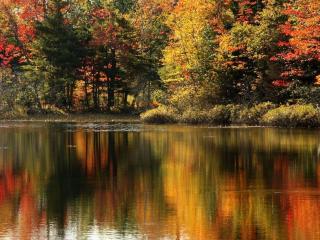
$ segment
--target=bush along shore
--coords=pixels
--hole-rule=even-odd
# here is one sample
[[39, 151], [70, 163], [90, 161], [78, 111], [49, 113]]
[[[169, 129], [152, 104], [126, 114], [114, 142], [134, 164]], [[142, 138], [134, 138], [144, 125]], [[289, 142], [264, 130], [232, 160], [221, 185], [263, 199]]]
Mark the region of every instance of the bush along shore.
[[320, 110], [315, 106], [311, 104], [278, 105], [277, 105], [270, 102], [265, 102], [250, 107], [246, 106], [236, 105], [231, 104], [227, 105], [216, 105], [210, 108], [202, 109], [191, 108], [184, 111], [180, 111], [173, 107], [167, 106], [159, 106], [159, 107], [145, 112], [141, 114], [142, 121], [146, 123], [159, 124], [185, 123], [186, 124], [206, 124], [219, 126], [236, 125], [261, 126], [292, 127], [292, 128], [297, 127], [309, 128], [320, 127]]

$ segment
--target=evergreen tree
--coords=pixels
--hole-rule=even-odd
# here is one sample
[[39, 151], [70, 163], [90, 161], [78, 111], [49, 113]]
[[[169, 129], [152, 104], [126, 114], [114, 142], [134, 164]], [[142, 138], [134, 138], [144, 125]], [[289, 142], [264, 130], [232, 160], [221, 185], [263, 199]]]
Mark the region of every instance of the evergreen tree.
[[57, 104], [60, 107], [68, 107], [68, 109], [72, 109], [73, 94], [76, 78], [78, 75], [78, 69], [81, 65], [82, 58], [84, 57], [84, 50], [82, 42], [81, 35], [76, 31], [72, 25], [68, 24], [67, 19], [64, 18], [62, 10], [67, 3], [58, 0], [54, 0], [44, 21], [38, 22], [36, 26], [37, 36], [36, 46], [38, 54], [37, 58], [43, 58], [43, 61], [37, 61], [48, 73], [49, 76], [47, 80], [49, 89], [47, 97], [48, 102]]

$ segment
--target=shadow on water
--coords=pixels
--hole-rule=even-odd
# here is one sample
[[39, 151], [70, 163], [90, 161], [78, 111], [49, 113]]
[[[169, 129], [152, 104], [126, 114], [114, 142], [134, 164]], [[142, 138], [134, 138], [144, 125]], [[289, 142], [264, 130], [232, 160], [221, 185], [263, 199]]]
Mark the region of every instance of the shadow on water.
[[158, 239], [162, 237], [174, 239], [320, 239], [320, 136], [318, 130], [292, 130], [265, 128], [217, 128], [174, 126], [156, 126], [109, 124], [32, 124], [0, 126], [0, 238], [40, 239], [53, 238], [78, 239], [91, 237], [112, 239], [137, 238]]

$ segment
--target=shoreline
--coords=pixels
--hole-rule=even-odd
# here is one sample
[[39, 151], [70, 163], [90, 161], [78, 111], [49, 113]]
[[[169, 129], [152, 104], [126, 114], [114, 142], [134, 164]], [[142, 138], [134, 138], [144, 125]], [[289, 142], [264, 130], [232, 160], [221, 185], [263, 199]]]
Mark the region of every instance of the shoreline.
[[16, 124], [23, 123], [58, 123], [56, 124], [63, 123], [81, 123], [85, 124], [86, 123], [101, 124], [105, 123], [106, 124], [142, 124], [148, 126], [160, 126], [158, 127], [165, 126], [180, 127], [203, 128], [231, 129], [243, 128], [241, 129], [268, 128], [291, 129], [320, 129], [320, 126], [314, 127], [310, 127], [294, 126], [296, 127], [288, 126], [276, 126], [266, 125], [260, 124], [262, 125], [240, 124], [233, 124], [223, 125], [203, 123], [183, 123], [179, 122], [173, 123], [150, 123], [144, 122], [141, 118], [137, 117], [123, 118], [109, 118], [113, 116], [108, 115], [103, 118], [95, 119], [83, 117], [71, 118], [43, 118], [39, 116], [35, 118], [9, 119], [0, 119], [0, 124], [13, 123], [11, 124], [18, 123]]
[[55, 114], [50, 115], [44, 114], [33, 115], [20, 117], [4, 118], [0, 119], [0, 123], [11, 122], [54, 122], [58, 123], [69, 122], [82, 122], [103, 123], [115, 122], [130, 123], [137, 123], [141, 122], [139, 115], [127, 114], [102, 114], [104, 113], [98, 114], [91, 114], [83, 113], [85, 114], [78, 113], [80, 114], [55, 115]]
[[[267, 109], [253, 111], [252, 109], [244, 109], [243, 114], [236, 113], [232, 117], [227, 106], [218, 106], [206, 112], [200, 110], [196, 110], [187, 115], [180, 115], [170, 109], [163, 108], [153, 109], [141, 114], [119, 113], [81, 113], [59, 114], [40, 114], [25, 116], [19, 116], [0, 119], [0, 124], [11, 123], [104, 123], [135, 124], [156, 125], [161, 126], [166, 125], [179, 126], [215, 128], [274, 128], [297, 129], [316, 129], [320, 128], [320, 117], [318, 112], [312, 112], [315, 110], [308, 105], [302, 106], [297, 105], [295, 106], [288, 106], [266, 110]], [[276, 121], [267, 122], [262, 120], [268, 111], [273, 111], [279, 109], [282, 111], [273, 112], [270, 119], [276, 118]], [[290, 114], [289, 118], [281, 116], [283, 112], [288, 113], [288, 109]], [[291, 113], [296, 111], [297, 107], [302, 108], [298, 110], [298, 115]]]

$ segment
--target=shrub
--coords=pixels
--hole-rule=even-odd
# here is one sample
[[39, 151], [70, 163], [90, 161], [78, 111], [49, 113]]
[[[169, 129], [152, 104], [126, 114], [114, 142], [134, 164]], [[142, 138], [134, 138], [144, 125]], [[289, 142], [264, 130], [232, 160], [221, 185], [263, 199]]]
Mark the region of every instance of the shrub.
[[240, 105], [239, 105], [230, 104], [226, 105], [226, 108], [229, 114], [229, 121], [232, 123], [240, 123], [240, 117], [242, 110], [243, 112], [244, 107]]
[[164, 106], [160, 106], [160, 107], [147, 111], [146, 112], [141, 114], [141, 119], [143, 122], [150, 123], [156, 123], [160, 124], [165, 123], [173, 123], [177, 122], [178, 116], [178, 114], [176, 110], [172, 108]]
[[250, 108], [244, 107], [244, 108], [240, 110], [239, 114], [238, 123], [244, 123], [250, 125], [256, 125], [260, 123], [261, 121], [262, 116], [266, 114], [268, 111], [276, 108], [276, 105], [270, 102], [265, 102], [263, 103], [257, 104]]
[[173, 108], [164, 106], [145, 112], [141, 116], [142, 121], [149, 123], [172, 123], [179, 122], [191, 124], [202, 124], [225, 125], [232, 123], [255, 124], [261, 123], [267, 125], [273, 126], [296, 127], [313, 127], [320, 126], [320, 114], [316, 108], [311, 104], [307, 105], [298, 104], [289, 106], [282, 106], [278, 107], [270, 102], [266, 102], [254, 106], [250, 108], [237, 105], [217, 105], [212, 108], [201, 110], [197, 108], [189, 108], [180, 115], [177, 110]]
[[212, 101], [211, 96], [209, 92], [206, 88], [200, 86], [196, 89], [195, 90], [192, 86], [188, 86], [186, 87], [182, 87], [175, 90], [174, 94], [172, 94], [168, 101], [170, 105], [174, 106], [176, 108], [180, 111], [184, 111], [192, 109], [205, 109], [212, 105], [211, 103]]
[[183, 123], [196, 124], [207, 123], [207, 118], [208, 116], [206, 112], [201, 110], [195, 109], [186, 109], [188, 110], [184, 111], [182, 115], [180, 116], [179, 121]]
[[293, 127], [315, 127], [320, 125], [320, 120], [318, 111], [313, 105], [309, 104], [307, 105], [297, 105], [285, 106], [281, 106], [275, 109], [268, 111], [262, 118], [262, 123], [268, 125], [274, 126]]
[[208, 117], [207, 118], [208, 123], [212, 124], [216, 124], [225, 125], [230, 123], [230, 110], [224, 105], [217, 105], [211, 109], [207, 112]]
[[0, 119], [2, 120], [17, 119], [27, 117], [27, 114], [24, 108], [20, 106], [15, 106], [14, 108], [10, 109], [1, 109], [0, 112]]
[[192, 124], [209, 124], [220, 125], [224, 125], [229, 123], [230, 114], [226, 106], [222, 105], [217, 105], [213, 107], [213, 108], [205, 110], [191, 109], [186, 110], [182, 115], [180, 119], [180, 122]]

